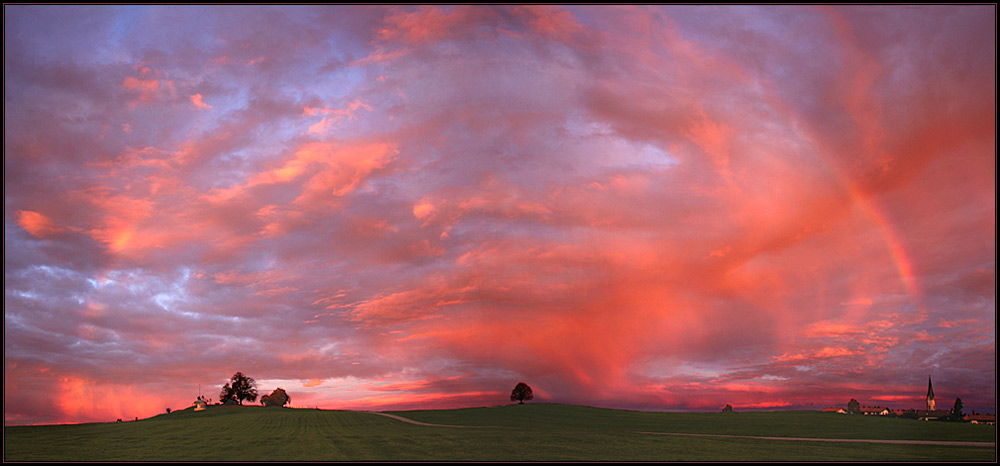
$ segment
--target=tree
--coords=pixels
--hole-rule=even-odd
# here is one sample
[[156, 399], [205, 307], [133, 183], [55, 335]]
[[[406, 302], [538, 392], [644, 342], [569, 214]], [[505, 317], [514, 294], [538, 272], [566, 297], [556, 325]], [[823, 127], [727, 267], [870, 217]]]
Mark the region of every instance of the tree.
[[859, 414], [860, 412], [860, 404], [857, 400], [852, 398], [847, 405], [849, 414]]
[[[257, 398], [256, 383], [254, 379], [246, 376], [239, 371], [232, 376], [230, 383], [226, 383], [222, 388], [220, 395], [220, 402], [224, 404], [233, 404], [237, 403], [241, 405], [245, 399], [253, 403]], [[231, 401], [236, 403], [229, 403]]]
[[233, 391], [228, 382], [222, 387], [219, 397], [219, 404], [225, 404], [231, 400], [235, 400], [235, 395]]
[[733, 409], [731, 405], [730, 404], [726, 404], [723, 409], [722, 412], [725, 413], [732, 413], [733, 411]]
[[519, 401], [519, 404], [523, 404], [524, 400], [529, 400], [533, 399], [533, 393], [531, 388], [525, 383], [521, 382], [516, 385], [512, 392], [511, 397], [510, 396], [511, 401]]
[[963, 404], [960, 398], [956, 398], [955, 404], [951, 411], [951, 421], [962, 421], [964, 417], [963, 410]]
[[270, 395], [265, 395], [261, 397], [261, 403], [266, 406], [274, 406], [281, 407], [289, 403], [290, 403], [290, 398], [284, 390], [280, 388], [276, 388]]

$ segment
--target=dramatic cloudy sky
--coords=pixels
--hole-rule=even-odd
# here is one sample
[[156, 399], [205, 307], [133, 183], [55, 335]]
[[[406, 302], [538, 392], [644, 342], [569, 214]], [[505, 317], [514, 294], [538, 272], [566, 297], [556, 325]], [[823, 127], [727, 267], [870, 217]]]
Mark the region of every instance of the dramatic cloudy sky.
[[995, 412], [996, 400], [996, 37], [995, 6], [844, 7], [262, 6], [6, 6], [4, 10], [4, 417], [7, 424], [99, 421], [146, 416], [190, 406], [200, 391], [217, 400], [220, 386], [237, 370], [257, 379], [262, 394], [282, 386], [296, 406], [346, 409], [439, 408], [505, 404], [516, 383], [528, 382], [539, 401], [654, 410], [699, 410], [843, 406], [852, 397], [867, 405], [920, 408], [931, 375], [939, 403]]

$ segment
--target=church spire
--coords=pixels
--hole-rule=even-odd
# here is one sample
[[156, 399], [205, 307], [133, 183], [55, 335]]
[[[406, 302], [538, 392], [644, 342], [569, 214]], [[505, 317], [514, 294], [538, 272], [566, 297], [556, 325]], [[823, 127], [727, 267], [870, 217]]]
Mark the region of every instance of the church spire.
[[928, 390], [926, 398], [926, 405], [928, 411], [935, 411], [935, 403], [933, 390], [930, 375], [928, 381]]

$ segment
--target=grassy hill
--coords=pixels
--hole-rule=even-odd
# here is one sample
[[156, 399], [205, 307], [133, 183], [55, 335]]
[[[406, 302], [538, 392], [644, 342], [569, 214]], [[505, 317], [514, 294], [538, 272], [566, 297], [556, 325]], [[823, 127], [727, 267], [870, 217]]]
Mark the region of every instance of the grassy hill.
[[989, 426], [807, 412], [723, 413], [651, 413], [548, 404], [530, 404], [485, 408], [397, 412], [391, 413], [425, 423], [492, 427], [464, 428], [419, 426], [364, 412], [248, 407], [214, 407], [197, 413], [190, 409], [133, 422], [50, 426], [17, 426], [4, 428], [4, 461], [253, 461], [360, 461], [429, 460], [502, 461], [559, 460], [637, 461], [648, 460], [677, 461], [996, 461], [996, 449], [980, 447], [768, 440], [731, 437], [700, 437], [642, 434], [637, 431], [791, 437], [913, 440], [996, 441], [995, 427]]

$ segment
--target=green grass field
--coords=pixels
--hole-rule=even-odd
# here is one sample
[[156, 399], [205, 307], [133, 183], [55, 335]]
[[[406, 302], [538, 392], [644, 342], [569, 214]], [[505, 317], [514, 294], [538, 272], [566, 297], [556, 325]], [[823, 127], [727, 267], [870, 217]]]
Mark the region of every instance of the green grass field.
[[996, 461], [996, 447], [845, 443], [716, 437], [697, 437], [641, 434], [637, 431], [791, 437], [995, 442], [995, 427], [991, 426], [807, 412], [719, 413], [651, 413], [548, 404], [528, 404], [486, 408], [397, 412], [391, 413], [424, 423], [496, 427], [462, 428], [419, 426], [368, 413], [359, 412], [251, 407], [214, 407], [198, 413], [190, 409], [134, 422], [49, 426], [16, 426], [4, 428], [4, 461], [528, 461], [941, 461]]

